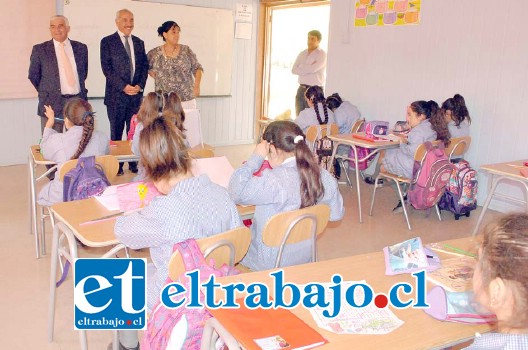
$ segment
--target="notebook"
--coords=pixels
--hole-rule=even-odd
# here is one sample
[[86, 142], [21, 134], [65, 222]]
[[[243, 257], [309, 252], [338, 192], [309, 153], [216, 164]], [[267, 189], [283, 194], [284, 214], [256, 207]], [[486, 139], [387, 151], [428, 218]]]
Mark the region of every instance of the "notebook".
[[194, 176], [198, 176], [202, 174], [206, 174], [214, 184], [215, 183], [226, 188], [228, 187], [229, 181], [234, 169], [225, 156], [220, 157], [202, 158], [193, 160], [192, 168], [191, 170]]

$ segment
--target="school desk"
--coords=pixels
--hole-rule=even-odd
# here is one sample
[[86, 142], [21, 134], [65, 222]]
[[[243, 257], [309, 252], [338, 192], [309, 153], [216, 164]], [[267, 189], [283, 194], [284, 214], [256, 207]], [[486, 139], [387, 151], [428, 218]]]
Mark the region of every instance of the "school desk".
[[[420, 309], [409, 308], [405, 309], [390, 308], [398, 318], [405, 322], [400, 327], [385, 335], [364, 335], [336, 334], [319, 328], [308, 310], [300, 306], [290, 310], [327, 339], [328, 343], [316, 349], [326, 350], [334, 349], [338, 350], [359, 349], [439, 349], [447, 347], [469, 340], [474, 337], [476, 332], [482, 333], [490, 331], [490, 325], [469, 325], [435, 320]], [[342, 275], [344, 281], [358, 281], [365, 280], [373, 289], [375, 294], [380, 292], [387, 293], [394, 284], [401, 282], [408, 282], [415, 286], [414, 278], [409, 274], [386, 276], [385, 271], [384, 254], [380, 251], [376, 252], [288, 267], [284, 268], [284, 283], [290, 283], [305, 284], [313, 282], [331, 282], [331, 277], [337, 273]], [[246, 284], [258, 282], [271, 286], [271, 279], [268, 273], [274, 270], [269, 270], [218, 278], [215, 283], [226, 284], [232, 282], [242, 282]], [[473, 238], [469, 237], [444, 242], [461, 249], [474, 251], [477, 243]], [[408, 296], [404, 296], [400, 293], [402, 302], [414, 297], [414, 293]], [[439, 253], [440, 258], [448, 258], [454, 255]], [[222, 294], [217, 294], [217, 300], [222, 299]], [[432, 283], [428, 282], [428, 288], [434, 287]], [[270, 289], [273, 298], [274, 291]]]
[[[62, 248], [59, 245], [59, 240], [61, 233], [65, 236], [68, 249], [67, 253], [73, 262], [78, 257], [77, 250], [76, 238], [88, 247], [106, 247], [115, 246], [101, 257], [111, 257], [117, 252], [125, 248], [116, 238], [114, 233], [115, 217], [93, 223], [86, 225], [82, 223], [107, 216], [118, 212], [116, 211], [110, 211], [98, 201], [94, 198], [83, 200], [59, 203], [51, 206], [52, 215], [54, 215], [55, 223], [52, 239], [50, 282], [50, 291], [48, 319], [48, 336], [50, 343], [53, 339], [55, 307], [55, 298], [57, 275], [57, 269], [59, 252]], [[242, 219], [250, 218], [254, 215], [255, 206], [237, 206]], [[82, 349], [86, 349], [86, 335], [84, 331], [80, 331], [81, 345]]]
[[[382, 150], [399, 147], [399, 143], [392, 141], [370, 141], [360, 138], [354, 137], [354, 135], [361, 137], [365, 136], [365, 132], [358, 132], [360, 133], [349, 134], [329, 135], [329, 138], [334, 142], [333, 151], [331, 159], [331, 163], [332, 165], [335, 159], [341, 159], [350, 161], [354, 161], [355, 166], [356, 186], [358, 204], [359, 222], [362, 223], [362, 212], [361, 201], [360, 180], [359, 165], [358, 161], [363, 161]], [[340, 155], [336, 154], [339, 145], [344, 145], [352, 147], [354, 151], [354, 157], [351, 158], [347, 155]], [[371, 153], [365, 158], [358, 159], [357, 147], [362, 147], [371, 150]], [[345, 169], [341, 170], [345, 172], [348, 180], [348, 175]], [[351, 186], [353, 185], [349, 182]]]
[[[49, 174], [57, 169], [57, 165], [52, 161], [46, 160], [40, 152], [40, 145], [32, 145], [30, 148], [30, 152], [28, 164], [30, 195], [29, 201], [30, 221], [30, 234], [35, 234], [35, 239], [36, 255], [37, 259], [46, 254], [45, 245], [40, 241], [44, 239], [44, 224], [40, 229], [42, 230], [40, 235], [38, 234], [37, 213], [36, 183], [44, 178]], [[110, 154], [115, 156], [120, 162], [136, 161], [140, 158], [133, 154], [131, 150], [129, 141], [112, 141], [110, 144]], [[52, 166], [42, 175], [36, 178], [36, 166]]]
[[520, 199], [507, 195], [496, 192], [498, 185], [503, 182], [515, 182], [524, 187], [525, 193], [528, 197], [528, 179], [519, 173], [522, 168], [528, 169], [524, 164], [528, 160], [518, 160], [516, 161], [512, 161], [501, 163], [482, 165], [480, 169], [490, 174], [490, 179], [488, 189], [488, 194], [472, 234], [476, 235], [480, 227], [483, 218], [493, 197], [500, 198], [526, 205], [526, 209], [528, 212], [528, 201]]

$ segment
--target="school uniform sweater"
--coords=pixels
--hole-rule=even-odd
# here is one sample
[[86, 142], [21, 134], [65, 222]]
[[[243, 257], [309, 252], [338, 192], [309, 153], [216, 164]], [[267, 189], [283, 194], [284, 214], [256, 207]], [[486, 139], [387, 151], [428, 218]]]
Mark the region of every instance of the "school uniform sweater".
[[408, 143], [401, 143], [399, 148], [387, 150], [383, 159], [382, 162], [386, 170], [397, 175], [408, 178], [412, 178], [413, 173], [414, 157], [415, 152], [420, 145], [421, 144], [427, 141], [434, 141], [437, 137], [436, 131], [433, 130], [429, 120], [425, 120], [413, 128], [411, 130], [408, 135]]
[[361, 117], [361, 114], [356, 106], [345, 100], [334, 112], [334, 117], [337, 124], [339, 128], [339, 134], [346, 134], [351, 132], [351, 129], [355, 121]]
[[[70, 160], [77, 150], [83, 133], [83, 126], [73, 126], [64, 133], [59, 133], [51, 128], [45, 128], [43, 134], [40, 146], [43, 157], [58, 164], [58, 170], [54, 180], [44, 186], [39, 193], [37, 201], [41, 205], [52, 205], [63, 201], [63, 182], [59, 180], [59, 171], [65, 161]], [[101, 132], [94, 130], [92, 136], [85, 149], [79, 157], [98, 156], [109, 154], [109, 137]]]
[[523, 350], [528, 349], [528, 334], [516, 334], [494, 333], [486, 333], [481, 335], [477, 333], [473, 343], [469, 347], [463, 348], [469, 350]]
[[[228, 189], [230, 196], [236, 203], [256, 206], [251, 228], [252, 239], [249, 251], [241, 263], [253, 270], [273, 269], [279, 248], [266, 246], [262, 240], [262, 231], [268, 220], [277, 213], [299, 209], [301, 204], [300, 189], [300, 179], [294, 156], [288, 159], [280, 166], [264, 171], [261, 177], [251, 175], [260, 168], [264, 160], [261, 156], [252, 155], [244, 165], [236, 170], [231, 177]], [[339, 191], [336, 180], [325, 170], [321, 169], [321, 178], [324, 189], [324, 195], [317, 203], [330, 206], [330, 221], [340, 220], [344, 215], [343, 199]], [[311, 241], [305, 241], [287, 245], [283, 252], [281, 266], [295, 265], [309, 262], [311, 258]]]
[[235, 205], [224, 188], [211, 182], [207, 175], [181, 180], [168, 194], [155, 197], [149, 205], [138, 212], [117, 218], [114, 230], [118, 240], [132, 249], [150, 248], [150, 254], [156, 271], [152, 277], [148, 275], [147, 301], [150, 310], [159, 299], [159, 294], [168, 277], [168, 264], [173, 251], [174, 244], [190, 238], [197, 239], [214, 235], [242, 226], [242, 223]]
[[[303, 109], [294, 121], [302, 130], [304, 134], [310, 126], [315, 125], [319, 125], [319, 121], [317, 119], [316, 113], [314, 107]], [[328, 120], [327, 124], [336, 123], [333, 112], [327, 107], [328, 116]], [[322, 121], [326, 120], [325, 119], [324, 111], [322, 103], [318, 103], [317, 107], [319, 111], [319, 115]]]
[[470, 125], [468, 121], [467, 120], [463, 120], [457, 127], [454, 121], [450, 121], [448, 124], [448, 128], [451, 138], [456, 138], [466, 136], [470, 136], [470, 131], [469, 129]]

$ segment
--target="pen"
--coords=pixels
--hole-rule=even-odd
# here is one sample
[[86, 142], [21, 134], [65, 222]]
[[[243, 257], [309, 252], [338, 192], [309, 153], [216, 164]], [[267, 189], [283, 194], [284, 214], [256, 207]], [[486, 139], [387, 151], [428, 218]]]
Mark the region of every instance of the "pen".
[[476, 258], [476, 254], [471, 253], [466, 251], [459, 248], [454, 247], [448, 244], [444, 244], [443, 246], [448, 249], [461, 254], [472, 257]]

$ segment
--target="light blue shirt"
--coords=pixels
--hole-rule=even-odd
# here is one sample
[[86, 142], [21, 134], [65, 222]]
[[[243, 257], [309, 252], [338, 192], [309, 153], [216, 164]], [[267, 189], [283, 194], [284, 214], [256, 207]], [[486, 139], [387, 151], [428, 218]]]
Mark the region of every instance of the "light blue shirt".
[[[300, 112], [299, 116], [294, 121], [302, 130], [304, 134], [310, 126], [315, 125], [319, 125], [319, 121], [317, 119], [316, 113], [314, 107], [309, 107]], [[328, 120], [327, 124], [331, 124], [336, 123], [333, 112], [327, 107], [328, 116]], [[326, 120], [325, 119], [324, 111], [322, 103], [318, 103], [317, 108], [318, 106], [319, 115], [322, 121]]]
[[334, 114], [335, 120], [339, 128], [339, 134], [347, 134], [351, 132], [351, 129], [355, 121], [361, 117], [361, 114], [356, 106], [345, 100], [338, 108], [334, 110]]

